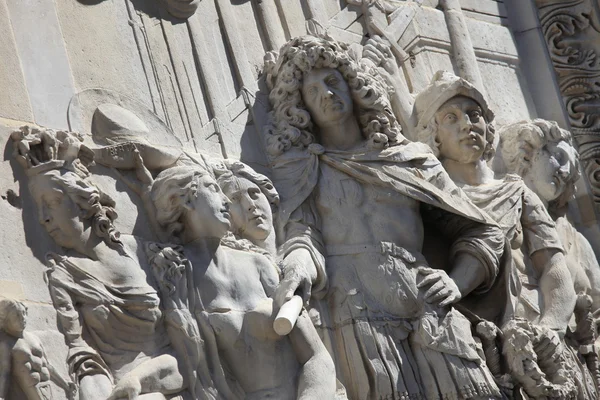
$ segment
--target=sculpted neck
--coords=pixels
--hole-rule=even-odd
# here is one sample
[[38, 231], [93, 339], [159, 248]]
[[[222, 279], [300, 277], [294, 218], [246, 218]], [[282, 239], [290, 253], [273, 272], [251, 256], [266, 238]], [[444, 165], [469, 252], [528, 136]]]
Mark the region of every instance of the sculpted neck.
[[319, 124], [321, 144], [327, 149], [340, 150], [349, 150], [359, 145], [363, 140], [361, 130], [355, 117], [353, 115], [343, 120], [327, 123]]
[[257, 246], [263, 249], [264, 249], [271, 254], [276, 254], [276, 246], [275, 229], [272, 229], [267, 238], [263, 240], [255, 240], [251, 241]]
[[493, 171], [488, 166], [486, 162], [482, 159], [469, 163], [463, 163], [449, 159], [443, 159], [441, 163], [453, 181], [459, 185], [464, 184], [475, 186], [487, 183], [492, 181], [494, 177]]

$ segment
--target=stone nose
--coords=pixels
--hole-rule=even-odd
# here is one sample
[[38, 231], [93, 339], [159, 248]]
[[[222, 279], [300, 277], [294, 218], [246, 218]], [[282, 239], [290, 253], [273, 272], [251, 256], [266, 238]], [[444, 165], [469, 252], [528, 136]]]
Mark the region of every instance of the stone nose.
[[470, 131], [472, 127], [472, 125], [471, 121], [469, 117], [466, 113], [462, 113], [459, 121], [460, 125], [460, 129], [464, 131]]

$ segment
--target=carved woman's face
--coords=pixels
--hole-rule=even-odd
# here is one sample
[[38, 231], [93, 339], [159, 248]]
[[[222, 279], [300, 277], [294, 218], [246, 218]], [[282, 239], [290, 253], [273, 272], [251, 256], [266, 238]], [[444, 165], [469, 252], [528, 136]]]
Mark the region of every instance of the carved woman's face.
[[251, 241], [261, 241], [266, 239], [273, 229], [272, 212], [269, 202], [267, 198], [256, 184], [244, 178], [235, 178], [235, 184], [228, 184], [225, 189], [225, 193], [232, 203], [230, 208], [231, 212], [232, 231]]
[[80, 207], [75, 203], [60, 184], [53, 179], [58, 173], [58, 171], [51, 171], [44, 174], [36, 175], [30, 179], [29, 187], [32, 194], [37, 205], [38, 211], [39, 222], [58, 245], [69, 249], [76, 248], [78, 244], [84, 242], [89, 234], [86, 230], [84, 223], [80, 217], [81, 211]]
[[304, 102], [314, 121], [320, 128], [329, 125], [342, 121], [347, 118], [353, 116], [353, 105], [350, 90], [347, 83], [337, 69], [327, 68], [313, 69], [309, 73], [305, 74], [301, 91]]
[[572, 169], [576, 162], [576, 153], [573, 147], [564, 141], [557, 143], [549, 143], [545, 146], [534, 151], [533, 155], [530, 160], [531, 166], [527, 174], [523, 177], [527, 185], [541, 198], [547, 202], [553, 201], [561, 195], [567, 188], [567, 182], [572, 174], [578, 173]]
[[213, 178], [207, 175], [203, 175], [197, 178], [198, 187], [195, 195], [189, 196], [185, 206], [187, 210], [186, 214], [187, 222], [187, 229], [194, 229], [198, 234], [191, 233], [195, 240], [198, 236], [223, 237], [231, 227], [229, 206], [230, 202]]
[[482, 110], [478, 103], [472, 99], [464, 96], [456, 96], [443, 104], [435, 114], [435, 119], [438, 125], [437, 140], [441, 143], [439, 147], [440, 159], [448, 159], [464, 163], [470, 163], [480, 159], [484, 153], [486, 145], [486, 123], [484, 119]]

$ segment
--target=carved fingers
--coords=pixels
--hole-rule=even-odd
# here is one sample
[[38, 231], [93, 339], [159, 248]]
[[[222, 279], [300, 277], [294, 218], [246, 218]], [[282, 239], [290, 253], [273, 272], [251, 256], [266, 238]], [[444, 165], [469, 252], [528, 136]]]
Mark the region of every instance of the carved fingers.
[[126, 377], [123, 377], [117, 384], [111, 393], [107, 400], [121, 400], [125, 399], [129, 400], [133, 400], [138, 398], [142, 390], [141, 384], [139, 380]]
[[363, 57], [369, 59], [377, 66], [381, 66], [388, 73], [393, 76], [398, 72], [398, 66], [389, 44], [386, 40], [377, 35], [373, 35], [366, 43], [363, 47]]
[[440, 307], [444, 307], [456, 302], [462, 297], [459, 289], [455, 282], [447, 275], [445, 271], [426, 267], [419, 267], [416, 272], [423, 278], [418, 279], [417, 288], [422, 292], [424, 300], [428, 303], [437, 305]]
[[560, 338], [557, 332], [551, 329], [544, 328], [542, 333], [538, 340], [534, 345], [534, 349], [539, 359], [552, 359], [558, 356], [562, 351], [562, 347]]
[[308, 303], [311, 296], [312, 283], [309, 275], [304, 267], [300, 264], [294, 263], [295, 264], [288, 265], [284, 267], [283, 277], [276, 290], [275, 297], [276, 306], [280, 307], [288, 301], [299, 291], [302, 298], [305, 303]]
[[131, 159], [131, 163], [135, 172], [136, 180], [132, 179], [124, 175], [116, 168], [114, 169], [126, 185], [137, 194], [141, 196], [147, 195], [149, 193], [153, 183], [152, 175], [145, 165], [141, 154], [135, 144], [131, 143], [132, 149], [129, 155]]

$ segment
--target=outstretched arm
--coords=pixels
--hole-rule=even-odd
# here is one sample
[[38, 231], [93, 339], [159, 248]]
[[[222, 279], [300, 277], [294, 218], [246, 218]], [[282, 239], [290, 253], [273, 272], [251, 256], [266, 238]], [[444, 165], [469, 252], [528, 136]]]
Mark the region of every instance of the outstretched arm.
[[334, 363], [318, 335], [312, 323], [304, 309], [297, 321], [296, 325], [289, 335], [291, 341], [299, 362], [302, 366], [298, 379], [298, 400], [333, 399], [336, 391], [336, 377]]

